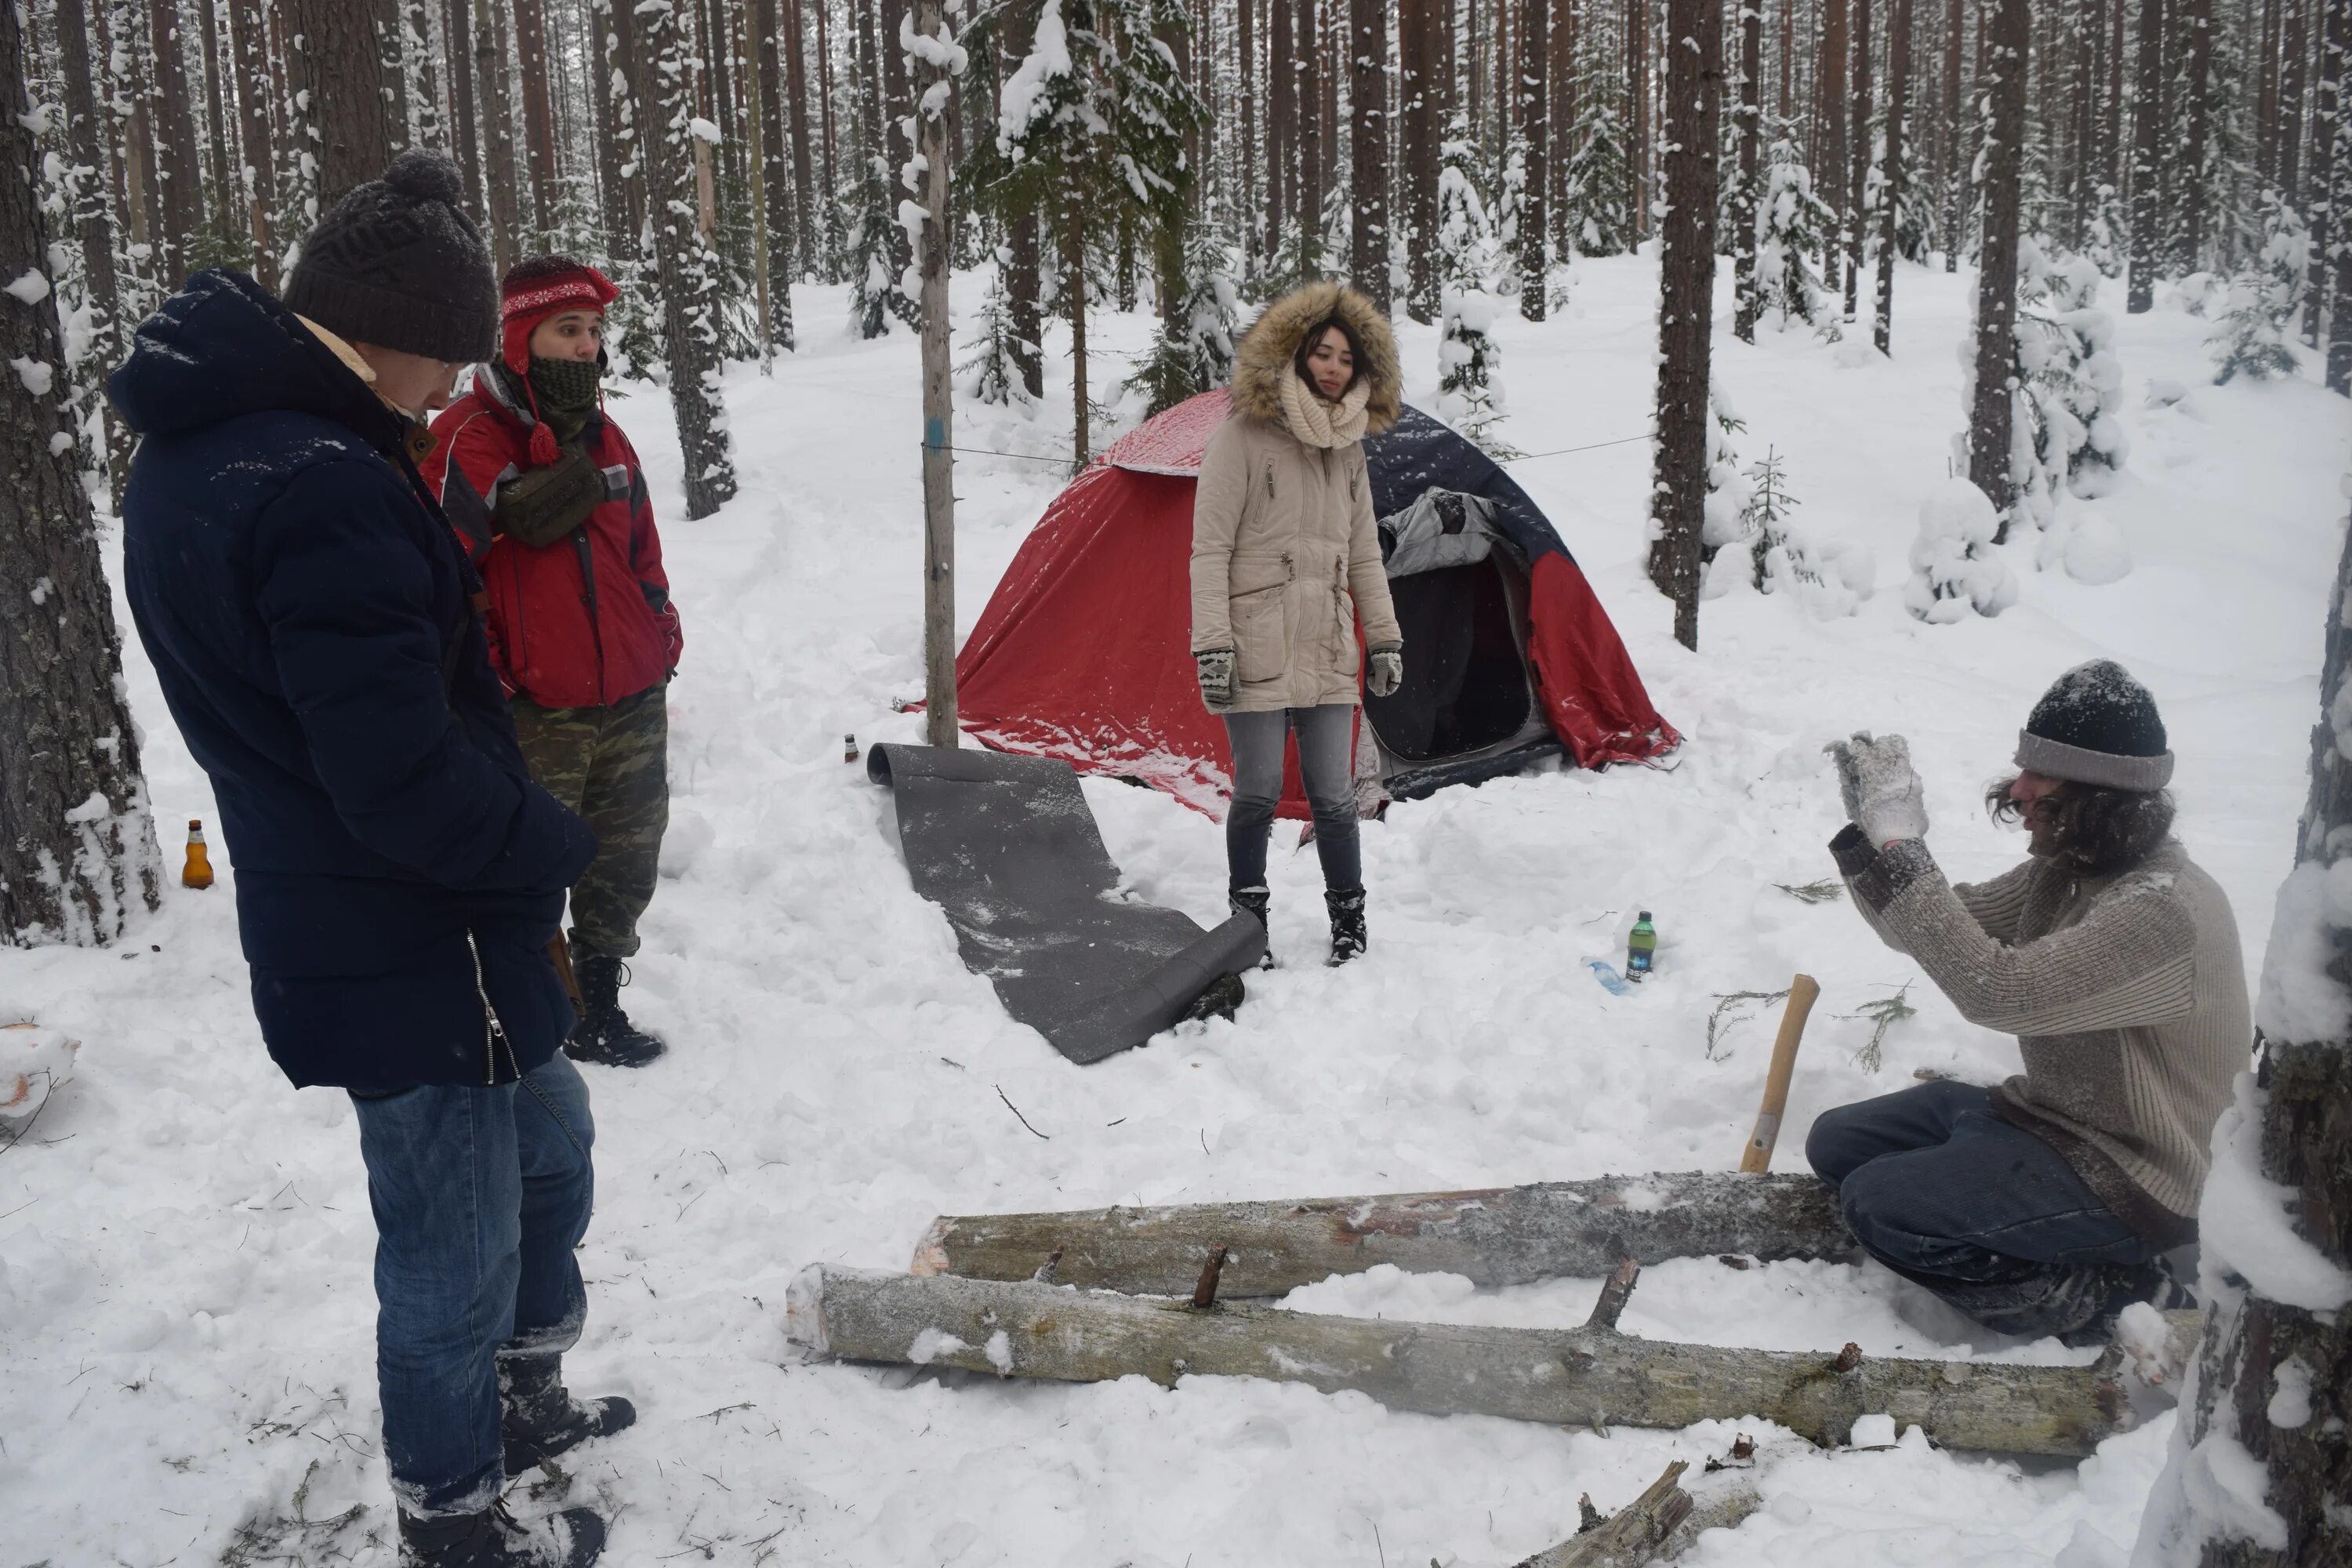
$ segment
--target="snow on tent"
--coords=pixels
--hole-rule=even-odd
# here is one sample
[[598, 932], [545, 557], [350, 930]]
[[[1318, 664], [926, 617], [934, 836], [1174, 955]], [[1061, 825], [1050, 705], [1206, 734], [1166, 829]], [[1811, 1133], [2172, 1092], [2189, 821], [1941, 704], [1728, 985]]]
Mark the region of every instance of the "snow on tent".
[[[1394, 427], [1364, 442], [1387, 567], [1407, 650], [1404, 685], [1389, 699], [1367, 698], [1355, 754], [1360, 795], [1414, 798], [1448, 784], [1477, 782], [1563, 751], [1583, 767], [1653, 758], [1678, 744], [1679, 735], [1656, 713], [1614, 628], [1557, 532], [1524, 492], [1473, 443], [1429, 416], [1408, 407]], [[1117, 441], [1054, 500], [1021, 548], [958, 658], [961, 728], [990, 748], [1061, 757], [1081, 770], [1142, 781], [1214, 816], [1230, 790], [1230, 756], [1223, 724], [1201, 704], [1190, 647], [1189, 562], [1195, 482], [1204, 447], [1229, 408], [1222, 389], [1187, 400]], [[1286, 775], [1284, 816], [1307, 816], [1293, 752]]]

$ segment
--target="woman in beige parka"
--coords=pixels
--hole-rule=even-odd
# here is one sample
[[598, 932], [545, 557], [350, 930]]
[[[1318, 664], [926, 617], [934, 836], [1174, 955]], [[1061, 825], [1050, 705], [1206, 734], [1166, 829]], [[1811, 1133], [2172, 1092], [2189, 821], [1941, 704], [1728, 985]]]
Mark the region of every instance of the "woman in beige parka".
[[1225, 721], [1234, 758], [1234, 794], [1226, 823], [1230, 896], [1234, 909], [1265, 922], [1270, 896], [1265, 873], [1269, 833], [1281, 794], [1286, 732], [1295, 731], [1326, 885], [1334, 964], [1355, 957], [1368, 943], [1351, 758], [1359, 689], [1358, 620], [1370, 662], [1364, 681], [1378, 697], [1392, 692], [1402, 677], [1402, 647], [1380, 548], [1361, 437], [1388, 428], [1401, 412], [1401, 382], [1395, 343], [1386, 321], [1367, 298], [1336, 282], [1307, 285], [1269, 306], [1240, 343], [1232, 384], [1232, 415], [1209, 441], [1198, 478], [1191, 566], [1192, 641], [1205, 705]]

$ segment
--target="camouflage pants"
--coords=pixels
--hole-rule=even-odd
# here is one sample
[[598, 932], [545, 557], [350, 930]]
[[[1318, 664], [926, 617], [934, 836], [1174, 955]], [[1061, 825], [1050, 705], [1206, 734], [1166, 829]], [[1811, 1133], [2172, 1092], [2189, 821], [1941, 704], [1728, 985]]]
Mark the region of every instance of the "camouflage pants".
[[655, 889], [660, 846], [667, 822], [666, 688], [660, 685], [606, 707], [549, 709], [517, 695], [509, 702], [522, 752], [535, 780], [561, 802], [582, 815], [598, 837], [600, 852], [571, 891], [571, 942], [581, 952], [625, 958], [639, 951], [636, 925]]

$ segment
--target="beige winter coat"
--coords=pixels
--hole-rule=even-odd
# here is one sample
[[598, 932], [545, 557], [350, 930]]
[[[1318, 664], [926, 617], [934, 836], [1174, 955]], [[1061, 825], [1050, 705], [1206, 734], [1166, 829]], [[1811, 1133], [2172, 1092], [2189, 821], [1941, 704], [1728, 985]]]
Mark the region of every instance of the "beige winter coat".
[[[1400, 376], [1392, 335], [1370, 300], [1337, 283], [1319, 283], [1299, 289], [1268, 308], [1239, 345], [1232, 389], [1234, 412], [1208, 443], [1197, 483], [1191, 571], [1193, 653], [1231, 647], [1235, 653], [1235, 711], [1358, 702], [1360, 666], [1357, 625], [1360, 616], [1366, 647], [1402, 643], [1381, 558], [1360, 436], [1392, 425], [1400, 408]], [[1285, 412], [1286, 381], [1297, 382], [1294, 357], [1307, 331], [1336, 315], [1346, 321], [1361, 346], [1362, 381], [1339, 409], [1323, 405], [1307, 418], [1338, 426], [1331, 446], [1311, 445], [1293, 431], [1301, 411]]]

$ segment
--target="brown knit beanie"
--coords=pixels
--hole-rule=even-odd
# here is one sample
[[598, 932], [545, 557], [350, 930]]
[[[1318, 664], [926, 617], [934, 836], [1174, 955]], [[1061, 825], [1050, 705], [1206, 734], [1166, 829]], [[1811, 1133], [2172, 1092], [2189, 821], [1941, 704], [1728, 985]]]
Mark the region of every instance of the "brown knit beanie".
[[488, 359], [498, 352], [499, 295], [496, 272], [478, 229], [464, 209], [465, 182], [457, 165], [445, 154], [413, 148], [395, 156], [380, 179], [357, 185], [338, 200], [307, 237], [282, 295], [285, 305], [346, 340], [454, 363]]

